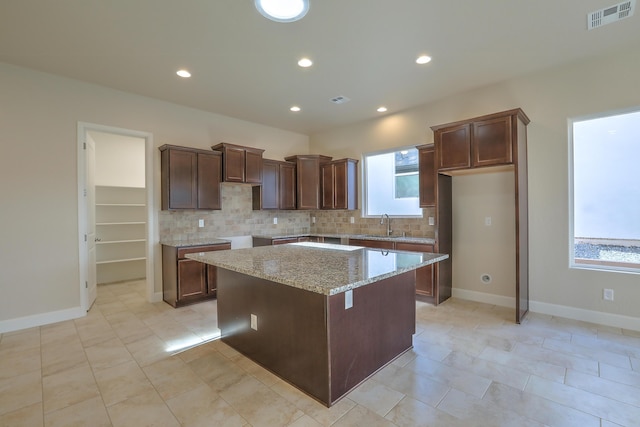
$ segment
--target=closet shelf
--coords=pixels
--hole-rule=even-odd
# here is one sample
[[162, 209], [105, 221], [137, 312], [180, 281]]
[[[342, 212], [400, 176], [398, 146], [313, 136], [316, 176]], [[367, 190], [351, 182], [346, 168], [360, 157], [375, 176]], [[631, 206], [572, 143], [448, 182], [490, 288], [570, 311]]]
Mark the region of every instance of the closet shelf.
[[146, 260], [146, 257], [140, 257], [136, 258], [132, 258], [120, 259], [113, 260], [97, 261], [96, 264], [99, 265], [116, 263], [125, 262], [137, 261]]
[[121, 240], [101, 241], [97, 241], [95, 242], [97, 245], [108, 244], [129, 243], [144, 242], [146, 242], [146, 239], [129, 239], [127, 240]]

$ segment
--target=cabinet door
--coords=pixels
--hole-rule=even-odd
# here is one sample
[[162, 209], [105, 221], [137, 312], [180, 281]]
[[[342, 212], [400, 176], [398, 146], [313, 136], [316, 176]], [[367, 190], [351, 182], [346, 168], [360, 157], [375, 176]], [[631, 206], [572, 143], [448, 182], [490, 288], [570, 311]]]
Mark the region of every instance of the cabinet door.
[[511, 116], [481, 121], [477, 121], [473, 123], [473, 136], [472, 149], [473, 167], [491, 166], [496, 165], [509, 164], [513, 163], [512, 150], [512, 137]]
[[217, 268], [212, 265], [206, 265], [206, 272], [207, 292], [209, 296], [215, 296], [217, 291]]
[[[427, 265], [416, 270], [416, 293], [420, 295], [429, 296], [434, 296], [434, 265]], [[429, 244], [412, 243], [404, 242], [396, 242], [395, 249], [400, 250], [419, 252], [424, 252], [433, 253], [434, 246]]]
[[296, 172], [295, 165], [287, 163], [279, 163], [279, 208], [281, 209], [292, 210], [296, 208], [296, 185], [295, 187]]
[[182, 150], [174, 150], [168, 149], [163, 152], [163, 166], [164, 174], [163, 185], [164, 189], [162, 209], [195, 209], [197, 205], [197, 157], [196, 153]]
[[272, 245], [278, 245], [292, 243], [298, 242], [298, 238], [297, 237], [294, 237], [290, 238], [285, 238], [273, 239], [272, 241]]
[[355, 239], [349, 239], [349, 245], [354, 246], [361, 246], [370, 248], [389, 249], [394, 249], [394, 242], [390, 241], [377, 240]]
[[419, 149], [419, 186], [420, 208], [435, 206], [436, 202], [435, 182], [436, 178], [435, 161], [435, 150], [434, 146], [428, 147], [430, 148]]
[[198, 163], [197, 172], [198, 177], [197, 181], [198, 195], [197, 209], [217, 210], [221, 209], [221, 196], [220, 192], [221, 172], [221, 156], [217, 154], [210, 154], [198, 153], [197, 156]]
[[319, 185], [320, 175], [318, 159], [314, 158], [299, 158], [297, 162], [297, 209], [319, 209]]
[[244, 169], [244, 182], [249, 183], [260, 184], [262, 181], [263, 165], [262, 152], [265, 150], [254, 150], [250, 148], [246, 148], [244, 156], [245, 156]]
[[279, 197], [279, 166], [277, 161], [267, 160], [263, 160], [262, 184], [261, 195], [262, 201], [261, 205], [263, 209], [278, 209], [279, 207], [278, 201]]
[[465, 124], [458, 126], [437, 130], [434, 136], [438, 170], [466, 169], [471, 167], [471, 124]]
[[225, 182], [245, 182], [245, 148], [231, 147], [228, 146], [224, 148], [224, 165], [223, 170]]
[[321, 209], [333, 209], [335, 206], [335, 192], [334, 194], [335, 186], [335, 164], [325, 164], [320, 167], [321, 169]]
[[207, 291], [206, 278], [206, 264], [196, 261], [187, 259], [178, 260], [178, 300], [180, 301], [200, 298], [206, 295]]

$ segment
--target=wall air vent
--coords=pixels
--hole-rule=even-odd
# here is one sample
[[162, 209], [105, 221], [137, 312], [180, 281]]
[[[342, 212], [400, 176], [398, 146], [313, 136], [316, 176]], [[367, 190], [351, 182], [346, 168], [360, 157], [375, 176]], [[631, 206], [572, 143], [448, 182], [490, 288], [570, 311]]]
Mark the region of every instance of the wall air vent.
[[634, 12], [636, 0], [629, 0], [618, 4], [592, 12], [587, 15], [587, 22], [588, 30], [591, 30], [632, 16]]
[[335, 104], [343, 104], [350, 101], [350, 99], [344, 96], [339, 96], [332, 98], [330, 101]]

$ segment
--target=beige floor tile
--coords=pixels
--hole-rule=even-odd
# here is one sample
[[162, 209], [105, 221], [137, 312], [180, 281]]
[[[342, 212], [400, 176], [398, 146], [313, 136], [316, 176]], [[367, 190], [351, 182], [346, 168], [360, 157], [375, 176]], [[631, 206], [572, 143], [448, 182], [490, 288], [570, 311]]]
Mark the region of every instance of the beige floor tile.
[[215, 391], [220, 392], [246, 378], [253, 378], [232, 361], [216, 351], [215, 353], [208, 354], [202, 357], [189, 362], [191, 369], [204, 381], [212, 387]]
[[42, 347], [42, 375], [46, 376], [85, 364], [88, 362], [83, 348], [78, 337], [75, 338], [53, 344], [49, 344]]
[[492, 381], [472, 373], [464, 372], [441, 363], [419, 357], [407, 365], [405, 369], [409, 369], [419, 375], [425, 375], [430, 379], [481, 398]]
[[541, 361], [563, 367], [567, 369], [572, 369], [593, 375], [598, 375], [598, 361], [584, 358], [570, 354], [559, 352], [545, 348], [518, 343], [514, 348], [512, 352], [513, 353], [535, 361]]
[[215, 343], [210, 341], [185, 350], [180, 352], [176, 353], [176, 356], [180, 357], [184, 362], [188, 363], [192, 361], [210, 354], [217, 353]]
[[384, 417], [405, 395], [398, 391], [392, 389], [373, 379], [369, 379], [348, 394], [347, 397], [358, 404]]
[[40, 371], [42, 366], [41, 363], [41, 351], [39, 346], [37, 347], [22, 349], [17, 349], [7, 348], [0, 350], [0, 379], [4, 379], [34, 371]]
[[92, 372], [89, 366], [85, 364], [86, 365], [66, 370], [43, 378], [43, 392], [44, 410], [45, 414], [60, 409], [70, 406], [88, 399], [100, 396], [100, 394]]
[[360, 427], [364, 426], [371, 427], [394, 427], [394, 424], [390, 421], [371, 411], [366, 408], [359, 405], [357, 405], [332, 425], [335, 427]]
[[382, 383], [389, 387], [414, 399], [430, 405], [434, 407], [439, 403], [446, 394], [450, 388], [448, 385], [431, 379], [424, 375], [416, 375], [415, 372], [409, 369], [399, 368], [393, 365], [389, 365], [374, 375], [373, 379]]
[[6, 414], [42, 401], [42, 380], [40, 371], [32, 372], [0, 380], [0, 415]]
[[166, 400], [174, 397], [198, 387], [206, 385], [193, 371], [190, 366], [177, 356], [174, 356], [154, 363], [143, 368], [146, 375], [162, 398]]
[[502, 383], [518, 389], [523, 390], [529, 378], [529, 374], [500, 364], [483, 359], [472, 357], [464, 353], [457, 352], [453, 352], [442, 362], [445, 364], [463, 371], [467, 371], [496, 382]]
[[413, 347], [410, 351], [413, 357], [403, 366], [405, 366], [416, 358], [418, 355], [429, 359], [441, 362], [443, 360], [451, 353], [452, 349], [450, 345], [441, 345], [435, 342], [434, 338], [430, 339], [423, 337], [413, 338]]
[[543, 346], [544, 348], [573, 355], [582, 357], [587, 359], [594, 360], [614, 366], [630, 369], [631, 365], [629, 356], [612, 352], [607, 350], [604, 342], [601, 348], [588, 347], [584, 347], [573, 342], [560, 341], [552, 339], [546, 339]]
[[154, 390], [153, 387], [142, 370], [133, 360], [113, 367], [97, 371], [94, 374], [100, 391], [107, 407], [135, 396]]
[[61, 322], [43, 326], [41, 328], [41, 346], [45, 346], [49, 344], [62, 344], [68, 342], [69, 340], [74, 341], [79, 339], [77, 333], [74, 321], [70, 320], [69, 321]]
[[322, 427], [322, 424], [321, 424], [317, 421], [311, 417], [307, 415], [304, 415], [299, 418], [287, 426], [290, 427]]
[[[604, 349], [607, 351], [616, 353], [621, 355], [638, 358], [640, 357], [640, 347], [637, 347], [624, 341], [624, 339], [620, 340], [616, 339], [608, 339], [607, 336], [589, 337], [575, 335], [572, 339], [572, 343], [588, 348], [596, 350], [600, 350]], [[612, 337], [617, 337], [617, 335], [609, 335]]]
[[621, 384], [617, 382], [603, 378], [589, 375], [572, 370], [568, 370], [565, 381], [566, 385], [619, 401], [640, 407], [640, 388], [633, 386]]
[[170, 356], [170, 355], [167, 351], [167, 344], [155, 335], [153, 335], [125, 345], [136, 361], [141, 366], [145, 366]]
[[474, 329], [455, 327], [448, 332], [452, 337], [461, 338], [476, 343], [478, 346], [483, 348], [489, 346], [505, 351], [510, 351], [515, 346], [515, 341], [499, 336], [487, 334], [482, 332], [482, 329], [472, 328]]
[[189, 427], [207, 427], [211, 426], [228, 427], [233, 427], [246, 425], [246, 421], [227, 403], [214, 391], [208, 385], [203, 385], [168, 400], [167, 404], [182, 426]]
[[156, 392], [153, 390], [148, 392], [137, 395], [107, 408], [111, 420], [114, 427], [148, 426], [159, 427], [177, 427], [181, 425], [164, 402]]
[[422, 402], [408, 397], [406, 397], [388, 413], [385, 418], [392, 422], [399, 427], [461, 427], [464, 425], [462, 421], [448, 414]]
[[92, 346], [85, 348], [85, 352], [92, 369], [97, 370], [109, 368], [133, 360], [133, 358], [123, 343], [116, 337]]
[[[398, 366], [399, 367], [403, 367], [405, 366], [412, 361], [418, 356], [418, 354], [414, 349], [410, 349], [392, 361], [392, 365]], [[442, 360], [441, 358], [440, 361]]]
[[583, 412], [560, 404], [542, 397], [515, 389], [506, 385], [496, 383], [492, 383], [483, 399], [485, 401], [505, 410], [513, 411], [526, 417], [540, 422], [548, 426], [569, 427], [599, 427], [600, 421], [598, 417]]
[[0, 416], [0, 426], [5, 427], [42, 427], [44, 424], [42, 403], [40, 402], [17, 410]]
[[111, 427], [112, 425], [104, 405], [100, 397], [88, 399], [74, 405], [66, 407], [57, 411], [45, 414], [45, 427], [51, 427], [87, 426], [96, 427]]
[[32, 349], [40, 348], [40, 343], [41, 337], [39, 328], [30, 328], [28, 329], [9, 334], [3, 334], [0, 340], [0, 354], [7, 352], [19, 352]]
[[89, 347], [111, 339], [116, 338], [115, 332], [109, 323], [103, 318], [89, 323], [77, 323], [76, 325], [79, 337], [84, 347]]
[[521, 371], [532, 375], [536, 375], [549, 380], [562, 383], [564, 379], [566, 371], [564, 367], [537, 360], [533, 360], [511, 352], [507, 352], [488, 347], [478, 356], [479, 358]]

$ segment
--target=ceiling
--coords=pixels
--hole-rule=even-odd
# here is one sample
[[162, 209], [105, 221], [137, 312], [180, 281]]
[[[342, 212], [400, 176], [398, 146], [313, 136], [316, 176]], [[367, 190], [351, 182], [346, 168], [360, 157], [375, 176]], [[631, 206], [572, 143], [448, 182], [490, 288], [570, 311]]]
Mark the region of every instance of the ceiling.
[[[465, 0], [313, 0], [306, 18], [294, 23], [272, 23], [257, 12], [251, 0], [1, 0], [0, 5], [0, 61], [296, 132], [310, 134], [382, 115], [375, 110], [383, 104], [390, 114], [477, 87], [613, 50], [637, 48], [640, 32], [639, 15], [587, 32], [587, 13], [612, 5], [616, 0]], [[416, 65], [415, 60], [419, 54], [428, 54], [434, 59], [427, 65]], [[315, 62], [309, 69], [300, 68], [296, 62], [305, 55]], [[184, 80], [175, 74], [180, 67], [190, 70], [192, 77]], [[338, 95], [352, 100], [338, 106], [329, 101]], [[298, 104], [303, 110], [294, 114], [288, 108]]]

